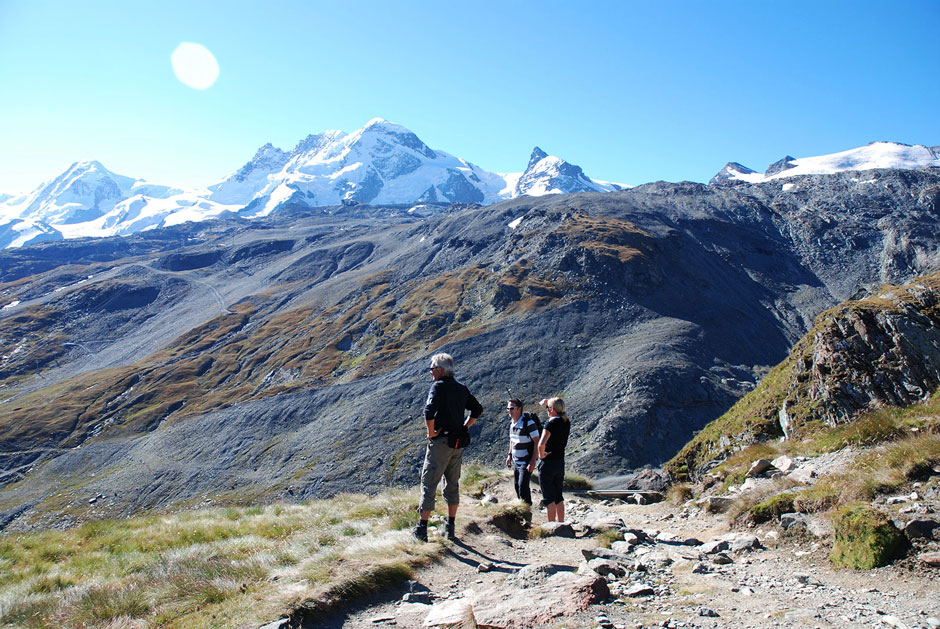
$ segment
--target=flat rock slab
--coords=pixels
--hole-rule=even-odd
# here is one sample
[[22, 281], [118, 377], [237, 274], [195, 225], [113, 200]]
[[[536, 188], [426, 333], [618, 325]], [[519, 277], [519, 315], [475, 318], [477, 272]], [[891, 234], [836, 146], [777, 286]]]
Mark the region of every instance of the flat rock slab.
[[646, 584], [638, 584], [631, 587], [623, 593], [630, 598], [651, 596], [655, 594], [655, 591], [653, 587]]
[[463, 626], [467, 622], [473, 617], [473, 613], [470, 600], [467, 598], [461, 598], [446, 601], [433, 605], [423, 624], [426, 627], [446, 626], [451, 625]]
[[940, 552], [932, 552], [928, 553], [923, 553], [919, 556], [920, 560], [928, 565], [936, 568], [940, 568]]
[[664, 494], [658, 491], [638, 490], [587, 490], [585, 493], [589, 496], [599, 499], [616, 498], [631, 501], [643, 500], [638, 504], [648, 504], [664, 500]]
[[571, 524], [564, 522], [547, 522], [539, 526], [548, 536], [553, 537], [576, 538], [576, 534]]
[[625, 552], [620, 552], [619, 550], [609, 549], [601, 547], [590, 549], [582, 549], [581, 552], [584, 558], [589, 561], [593, 559], [598, 558], [610, 560], [625, 564], [633, 562], [633, 558]]
[[751, 478], [757, 477], [773, 467], [771, 461], [767, 459], [760, 459], [755, 461], [751, 464], [750, 468], [746, 474], [746, 477]]
[[720, 496], [710, 496], [701, 502], [702, 508], [708, 513], [724, 513], [730, 508], [734, 501], [732, 498]]
[[599, 513], [591, 513], [586, 517], [582, 518], [580, 523], [588, 532], [598, 532], [610, 530], [618, 530], [624, 526], [622, 519], [611, 514]]
[[496, 586], [478, 590], [470, 590], [465, 593], [465, 597], [435, 606], [423, 624], [427, 627], [461, 623], [471, 618], [479, 629], [515, 629], [530, 628], [577, 611], [585, 610], [589, 605], [605, 600], [610, 594], [607, 583], [602, 577], [582, 575], [571, 572], [560, 572], [550, 576], [541, 584], [526, 588], [511, 588]]
[[635, 553], [636, 558], [648, 565], [655, 565], [662, 568], [675, 564], [680, 564], [688, 562], [696, 562], [699, 558], [699, 553], [697, 549], [693, 549], [683, 546], [659, 545], [655, 547], [640, 547]]
[[701, 552], [705, 554], [714, 554], [729, 550], [730, 548], [730, 543], [726, 540], [714, 540], [704, 543], [700, 549]]

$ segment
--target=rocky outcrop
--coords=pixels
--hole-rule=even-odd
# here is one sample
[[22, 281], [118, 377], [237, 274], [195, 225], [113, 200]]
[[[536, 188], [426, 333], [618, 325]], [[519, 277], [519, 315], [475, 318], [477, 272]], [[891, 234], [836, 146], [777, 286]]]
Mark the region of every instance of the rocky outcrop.
[[707, 467], [743, 445], [778, 436], [796, 438], [809, 422], [820, 422], [830, 426], [851, 422], [862, 412], [890, 406], [904, 406], [928, 399], [940, 385], [940, 273], [935, 273], [899, 286], [884, 286], [868, 297], [849, 301], [820, 315], [813, 329], [797, 343], [790, 355], [767, 376], [758, 388], [686, 445], [667, 466], [674, 476], [698, 475]]
[[820, 420], [831, 426], [851, 421], [861, 412], [887, 406], [903, 406], [928, 399], [940, 383], [940, 274], [932, 274], [899, 287], [886, 286], [870, 297], [844, 304], [821, 315], [813, 331], [803, 339], [791, 357], [785, 393], [779, 404], [781, 428], [787, 435], [794, 435], [807, 421]]
[[940, 275], [934, 275], [897, 289], [888, 289], [871, 299], [849, 305], [830, 314], [825, 325], [814, 334], [812, 351], [808, 362], [803, 362], [809, 381], [805, 394], [815, 408], [812, 416], [832, 425], [849, 421], [861, 411], [886, 406], [903, 406], [927, 399], [940, 384]]

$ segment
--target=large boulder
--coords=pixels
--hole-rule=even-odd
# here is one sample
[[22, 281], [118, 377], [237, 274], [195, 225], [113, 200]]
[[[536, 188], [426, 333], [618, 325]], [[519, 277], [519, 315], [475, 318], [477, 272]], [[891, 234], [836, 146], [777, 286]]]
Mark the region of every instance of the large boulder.
[[519, 572], [527, 572], [530, 578], [507, 580], [506, 584], [467, 591], [464, 598], [448, 601], [434, 606], [423, 624], [428, 627], [464, 623], [471, 619], [478, 628], [522, 629], [549, 623], [556, 619], [584, 609], [607, 598], [610, 594], [606, 580], [598, 575], [583, 575], [567, 571], [559, 571], [553, 566], [530, 566]]

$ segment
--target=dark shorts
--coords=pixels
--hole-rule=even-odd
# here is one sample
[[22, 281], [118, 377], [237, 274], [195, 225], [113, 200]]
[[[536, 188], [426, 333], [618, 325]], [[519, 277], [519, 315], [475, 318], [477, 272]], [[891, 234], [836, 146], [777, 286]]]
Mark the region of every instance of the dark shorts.
[[550, 460], [541, 460], [538, 465], [540, 486], [542, 491], [543, 501], [547, 504], [559, 503], [563, 502], [563, 497], [562, 493], [564, 476], [564, 459]]

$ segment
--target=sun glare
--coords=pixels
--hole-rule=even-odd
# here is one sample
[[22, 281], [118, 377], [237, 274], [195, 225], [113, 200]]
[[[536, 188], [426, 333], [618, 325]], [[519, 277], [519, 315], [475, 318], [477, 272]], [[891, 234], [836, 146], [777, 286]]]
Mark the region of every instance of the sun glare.
[[219, 65], [213, 54], [205, 47], [199, 44], [187, 42], [182, 42], [173, 52], [171, 56], [171, 63], [176, 77], [185, 85], [194, 89], [203, 90], [213, 86], [219, 75]]

